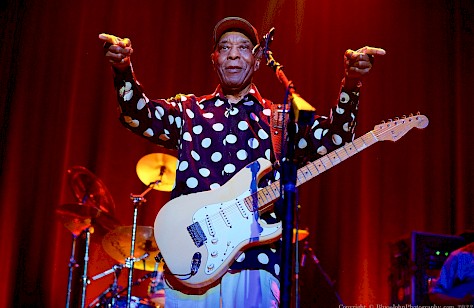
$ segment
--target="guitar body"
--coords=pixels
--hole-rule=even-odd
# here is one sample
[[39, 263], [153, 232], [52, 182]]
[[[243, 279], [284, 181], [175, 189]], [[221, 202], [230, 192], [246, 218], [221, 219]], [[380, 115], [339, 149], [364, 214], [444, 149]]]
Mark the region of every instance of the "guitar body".
[[[189, 287], [196, 288], [207, 286], [221, 277], [228, 269], [234, 260], [248, 247], [274, 241], [280, 237], [282, 229], [281, 223], [268, 225], [258, 217], [258, 200], [254, 200], [251, 205], [244, 203], [244, 198], [249, 196], [256, 192], [258, 182], [264, 174], [268, 173], [272, 168], [271, 162], [264, 159], [259, 159], [248, 165], [231, 178], [227, 183], [215, 190], [180, 196], [170, 201], [163, 206], [156, 217], [154, 227], [154, 233], [157, 245], [170, 272], [183, 284]], [[196, 272], [191, 276], [192, 266]]]

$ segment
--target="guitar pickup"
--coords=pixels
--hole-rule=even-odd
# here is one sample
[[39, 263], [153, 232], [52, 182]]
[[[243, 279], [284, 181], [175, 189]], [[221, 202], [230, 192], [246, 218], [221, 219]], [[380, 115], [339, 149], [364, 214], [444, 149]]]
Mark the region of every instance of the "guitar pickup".
[[191, 225], [187, 227], [187, 229], [190, 235], [194, 242], [194, 243], [197, 247], [201, 247], [207, 240], [207, 238], [198, 222], [196, 222]]

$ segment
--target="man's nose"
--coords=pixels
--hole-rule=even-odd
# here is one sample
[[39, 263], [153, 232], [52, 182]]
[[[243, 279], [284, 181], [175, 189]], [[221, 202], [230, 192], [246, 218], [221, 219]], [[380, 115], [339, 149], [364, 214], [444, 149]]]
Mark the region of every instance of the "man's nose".
[[240, 57], [240, 54], [237, 47], [232, 47], [229, 52], [228, 57], [230, 59], [236, 59]]

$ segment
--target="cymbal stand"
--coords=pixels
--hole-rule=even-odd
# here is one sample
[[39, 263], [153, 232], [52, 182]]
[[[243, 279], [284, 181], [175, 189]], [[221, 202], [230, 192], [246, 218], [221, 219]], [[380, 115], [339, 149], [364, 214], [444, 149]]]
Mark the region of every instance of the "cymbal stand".
[[68, 266], [69, 267], [68, 282], [67, 290], [66, 305], [65, 307], [68, 308], [70, 307], [71, 296], [72, 288], [72, 284], [73, 270], [78, 266], [75, 257], [76, 244], [77, 236], [73, 232], [72, 237], [72, 245], [71, 254]]
[[335, 288], [335, 284], [334, 282], [325, 271], [322, 267], [319, 260], [315, 254], [313, 250], [309, 245], [308, 241], [305, 241], [301, 261], [301, 267], [304, 267], [306, 258], [307, 256], [311, 258], [316, 266], [317, 266], [320, 272], [323, 276], [326, 281], [331, 288], [335, 295], [341, 307], [345, 306], [342, 300], [342, 299]]
[[110, 269], [93, 277], [92, 276], [92, 280], [96, 280], [101, 278], [113, 272], [114, 276], [113, 283], [95, 299], [90, 303], [88, 307], [92, 307], [96, 306], [97, 303], [102, 303], [103, 298], [110, 292], [111, 293], [110, 302], [110, 307], [115, 307], [116, 305], [116, 299], [119, 292], [118, 291], [118, 279], [121, 273], [121, 271], [124, 266], [123, 264], [116, 264]]
[[89, 254], [90, 238], [91, 232], [90, 228], [88, 228], [84, 230], [85, 234], [85, 247], [84, 264], [82, 280], [83, 284], [82, 289], [81, 303], [81, 307], [83, 308], [85, 307], [86, 293], [86, 289], [89, 282], [87, 275], [88, 268]]
[[161, 178], [155, 182], [150, 184], [146, 190], [140, 195], [135, 195], [131, 194], [130, 198], [132, 201], [134, 208], [132, 230], [131, 242], [130, 257], [126, 261], [126, 266], [129, 267], [128, 279], [127, 296], [127, 308], [130, 308], [131, 298], [132, 294], [133, 278], [133, 271], [135, 260], [134, 255], [135, 251], [136, 233], [137, 225], [138, 207], [142, 204], [146, 202], [146, 200], [144, 197], [147, 193], [153, 189], [153, 187], [161, 182]]

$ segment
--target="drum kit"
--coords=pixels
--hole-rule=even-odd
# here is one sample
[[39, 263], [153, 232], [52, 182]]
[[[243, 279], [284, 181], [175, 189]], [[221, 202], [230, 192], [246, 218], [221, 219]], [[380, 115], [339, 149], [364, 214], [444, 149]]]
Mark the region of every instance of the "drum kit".
[[[130, 196], [134, 208], [133, 217], [133, 224], [129, 226], [123, 226], [114, 218], [115, 210], [115, 205], [111, 195], [102, 181], [85, 167], [79, 166], [73, 167], [67, 171], [68, 181], [74, 195], [78, 202], [60, 205], [56, 211], [59, 218], [64, 225], [72, 234], [72, 244], [70, 260], [66, 301], [66, 308], [71, 306], [73, 272], [79, 265], [76, 259], [76, 244], [79, 237], [84, 238], [84, 253], [81, 280], [82, 288], [80, 302], [81, 308], [86, 307], [86, 294], [87, 288], [90, 283], [113, 273], [113, 281], [107, 289], [87, 305], [87, 307], [164, 307], [165, 302], [163, 272], [163, 263], [159, 255], [159, 250], [155, 241], [154, 232], [152, 226], [137, 226], [138, 209], [142, 203], [146, 202], [144, 196], [152, 190], [170, 192], [175, 182], [177, 159], [173, 156], [161, 153], [152, 153], [141, 158], [137, 163], [136, 172], [139, 178], [148, 188], [141, 194]], [[88, 276], [89, 248], [92, 234], [102, 239], [102, 247], [105, 252], [118, 262], [109, 269], [90, 278]], [[132, 287], [139, 284], [149, 279], [148, 298], [140, 298], [132, 295]], [[128, 268], [128, 281], [126, 289], [119, 286], [118, 279], [123, 268]], [[308, 230], [294, 230], [293, 242], [300, 241], [309, 235]], [[133, 282], [133, 269], [150, 272]]]
[[[163, 272], [163, 262], [159, 262], [158, 256], [159, 252], [151, 226], [137, 226], [138, 208], [147, 200], [143, 197], [152, 190], [168, 192], [172, 190], [175, 180], [176, 164], [177, 160], [174, 156], [162, 153], [152, 153], [141, 158], [137, 163], [136, 170], [138, 177], [148, 187], [142, 194], [130, 196], [134, 208], [133, 217], [133, 224], [129, 226], [123, 226], [114, 218], [115, 210], [115, 205], [111, 195], [102, 181], [85, 167], [79, 166], [73, 167], [66, 172], [69, 185], [78, 202], [62, 204], [57, 208], [56, 213], [63, 224], [72, 233], [72, 243], [69, 267], [66, 307], [70, 307], [72, 298], [73, 271], [80, 266], [76, 258], [77, 238], [84, 239], [84, 253], [80, 283], [82, 285], [80, 307], [86, 307], [86, 294], [87, 288], [90, 283], [103, 277], [113, 274], [113, 283], [90, 303], [87, 307], [164, 307]], [[91, 237], [102, 238], [102, 247], [105, 252], [118, 262], [108, 270], [89, 278], [88, 271], [89, 252]], [[132, 287], [149, 279], [148, 298], [142, 299], [132, 295]], [[128, 269], [128, 283], [127, 288], [119, 287], [118, 279], [123, 267]], [[149, 272], [138, 280], [133, 281], [133, 269]]]

